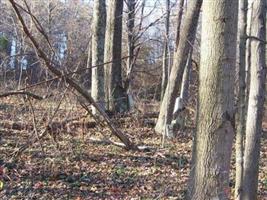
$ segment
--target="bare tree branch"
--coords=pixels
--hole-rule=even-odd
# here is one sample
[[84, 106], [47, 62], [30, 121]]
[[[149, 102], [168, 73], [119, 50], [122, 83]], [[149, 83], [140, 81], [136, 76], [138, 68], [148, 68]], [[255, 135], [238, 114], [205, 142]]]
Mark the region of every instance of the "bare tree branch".
[[266, 46], [267, 42], [266, 40], [263, 40], [257, 37], [253, 36], [248, 36], [245, 38], [254, 40], [264, 43]]

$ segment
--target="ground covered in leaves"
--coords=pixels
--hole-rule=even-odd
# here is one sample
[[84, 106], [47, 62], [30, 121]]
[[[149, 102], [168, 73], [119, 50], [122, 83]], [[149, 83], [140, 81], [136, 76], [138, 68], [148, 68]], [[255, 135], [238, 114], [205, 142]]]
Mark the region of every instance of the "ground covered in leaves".
[[[16, 158], [14, 153], [25, 144], [40, 135], [50, 121], [61, 121], [67, 118], [74, 118], [78, 116], [83, 116], [87, 113], [78, 105], [71, 107], [67, 101], [58, 107], [52, 102], [48, 103], [30, 102], [7, 98], [0, 103], [0, 121], [6, 122], [10, 121], [29, 125], [19, 129], [17, 126], [0, 125], [0, 179], [3, 184], [0, 193], [0, 199], [72, 199], [76, 200], [85, 199], [184, 199], [187, 186], [187, 181], [190, 169], [191, 147], [192, 143], [191, 136], [194, 127], [187, 127], [174, 139], [165, 143], [164, 147], [161, 146], [161, 137], [155, 134], [151, 125], [144, 120], [140, 114], [134, 114], [113, 120], [129, 138], [137, 144], [153, 147], [150, 151], [139, 152], [127, 151], [121, 148], [110, 144], [103, 139], [111, 137], [109, 130], [105, 127], [94, 126], [92, 127], [82, 126], [70, 127], [52, 131], [26, 149], [21, 155]], [[262, 141], [262, 146], [259, 185], [259, 199], [267, 199], [267, 140], [265, 136]], [[233, 193], [234, 183], [234, 160], [230, 186]], [[89, 117], [83, 118], [77, 117], [76, 121], [83, 122], [93, 120]], [[56, 110], [56, 116], [52, 115]]]

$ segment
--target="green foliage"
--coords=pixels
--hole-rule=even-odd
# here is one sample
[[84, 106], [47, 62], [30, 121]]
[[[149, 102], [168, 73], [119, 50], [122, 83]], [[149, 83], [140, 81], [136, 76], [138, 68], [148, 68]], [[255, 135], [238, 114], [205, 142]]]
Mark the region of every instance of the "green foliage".
[[121, 177], [125, 176], [126, 172], [126, 168], [124, 167], [119, 166], [114, 169], [114, 173], [118, 176]]
[[8, 40], [5, 36], [0, 36], [0, 51], [7, 50], [9, 41]]

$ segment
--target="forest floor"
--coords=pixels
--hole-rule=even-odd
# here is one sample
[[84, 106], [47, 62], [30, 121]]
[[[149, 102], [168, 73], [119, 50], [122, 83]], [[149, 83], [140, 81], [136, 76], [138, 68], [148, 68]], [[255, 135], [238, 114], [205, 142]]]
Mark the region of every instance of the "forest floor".
[[[61, 131], [48, 135], [28, 148], [16, 159], [11, 155], [21, 146], [31, 140], [42, 131], [43, 124], [47, 123], [48, 113], [57, 107], [53, 102], [38, 102], [26, 103], [17, 98], [6, 98], [1, 100], [0, 111], [0, 121], [4, 122], [0, 128], [0, 184], [0, 199], [72, 199], [76, 200], [91, 199], [184, 199], [186, 190], [190, 166], [193, 127], [184, 129], [175, 139], [166, 142], [164, 147], [161, 147], [161, 137], [155, 134], [152, 127], [143, 123], [140, 116], [134, 115], [114, 120], [116, 124], [131, 140], [140, 145], [147, 145], [153, 147], [150, 151], [142, 152], [126, 151], [121, 148], [102, 141], [92, 140], [92, 138], [103, 139], [100, 133], [105, 133], [106, 137], [110, 137], [109, 129], [96, 126], [90, 128], [80, 127], [70, 127], [67, 132], [63, 127]], [[259, 185], [259, 199], [267, 199], [267, 137], [263, 137], [261, 155]], [[53, 120], [59, 121], [68, 117], [82, 116], [86, 113], [78, 106], [71, 108], [65, 101], [65, 105], [61, 106]], [[234, 183], [234, 158], [232, 164], [232, 171], [230, 187], [233, 195]], [[91, 118], [79, 119], [75, 120], [83, 123]], [[10, 127], [7, 122], [18, 122]], [[29, 124], [23, 127], [22, 123]], [[35, 123], [32, 122], [35, 117]]]

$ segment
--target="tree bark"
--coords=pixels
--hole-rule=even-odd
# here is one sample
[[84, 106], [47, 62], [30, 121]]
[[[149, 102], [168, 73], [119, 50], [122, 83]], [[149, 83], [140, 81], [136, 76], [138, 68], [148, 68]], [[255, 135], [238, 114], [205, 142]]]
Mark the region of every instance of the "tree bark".
[[251, 36], [258, 38], [260, 40], [253, 39], [251, 42], [251, 60], [250, 83], [250, 87], [247, 118], [246, 125], [246, 138], [244, 158], [244, 174], [242, 200], [251, 200], [257, 199], [257, 194], [258, 178], [259, 168], [260, 146], [260, 142], [262, 131], [262, 124], [265, 96], [266, 67], [265, 43], [259, 40], [265, 41], [266, 31], [266, 0], [257, 0], [253, 2], [252, 12], [251, 27]]
[[192, 48], [188, 56], [188, 58], [183, 74], [182, 83], [179, 97], [177, 97], [175, 104], [173, 114], [173, 118], [172, 125], [174, 128], [172, 129], [180, 128], [184, 127], [184, 117], [185, 112], [180, 112], [184, 110], [188, 101], [189, 93], [189, 89], [190, 79], [192, 64], [192, 58], [193, 48]]
[[198, 21], [202, 0], [196, 0], [194, 1], [188, 1], [188, 9], [185, 15], [181, 25], [181, 29], [180, 40], [177, 51], [175, 53], [174, 58], [174, 62], [171, 71], [169, 79], [165, 92], [164, 97], [161, 104], [159, 117], [156, 124], [155, 131], [162, 134], [166, 124], [170, 124], [171, 123], [175, 100], [178, 95], [179, 89], [181, 85], [184, 69], [187, 61], [188, 54], [195, 38]]
[[192, 65], [192, 54], [193, 48], [189, 54], [188, 58], [184, 71], [182, 81], [180, 96], [180, 98], [182, 98], [184, 103], [188, 100], [189, 84], [191, 71]]
[[236, 167], [235, 188], [235, 200], [241, 200], [242, 185], [243, 175], [243, 164], [244, 144], [245, 126], [246, 104], [246, 40], [247, 18], [248, 0], [239, 0], [238, 33], [238, 67], [237, 65], [238, 71], [238, 100], [237, 104], [238, 108], [237, 119], [236, 141], [235, 145], [236, 151]]
[[[95, 0], [94, 2], [93, 25], [92, 46], [92, 65], [95, 66], [104, 63], [104, 54], [105, 38], [106, 16], [106, 9], [105, 0]], [[93, 99], [97, 102], [99, 106], [103, 109], [105, 108], [105, 102], [104, 81], [104, 69], [101, 65], [101, 67], [98, 67], [92, 68], [92, 81], [91, 92]], [[96, 115], [96, 110], [93, 106], [92, 112]]]
[[127, 99], [125, 90], [122, 84], [122, 68], [121, 64], [122, 40], [122, 20], [123, 4], [123, 0], [109, 0], [109, 6], [108, 13], [106, 34], [105, 43], [105, 55], [104, 59], [105, 63], [109, 61], [113, 61], [112, 63], [105, 65], [105, 92], [107, 105], [107, 109], [112, 112], [121, 112], [126, 111], [128, 107], [127, 103]]
[[85, 88], [89, 91], [92, 87], [92, 67], [91, 69], [92, 65], [92, 35], [89, 39], [88, 46], [88, 51], [87, 55], [88, 55], [86, 62], [86, 68], [87, 68], [84, 73], [85, 74], [81, 75], [81, 82], [84, 87]]
[[236, 61], [237, 18], [238, 8], [238, 1], [226, 0], [213, 1], [205, 0], [203, 2], [202, 28], [201, 45], [201, 56], [199, 78], [200, 83], [199, 87], [198, 102], [197, 131], [194, 140], [193, 153], [193, 157], [188, 191], [189, 199], [198, 200], [228, 200], [230, 195], [229, 180], [230, 162], [234, 131], [234, 80]]
[[177, 20], [176, 35], [176, 49], [178, 48], [180, 37], [180, 31], [182, 19], [183, 13], [184, 0], [179, 0], [178, 5], [178, 11]]
[[168, 82], [169, 74], [169, 66], [170, 68], [169, 59], [170, 61], [169, 54], [169, 38], [170, 20], [170, 0], [166, 0], [166, 11], [165, 28], [165, 32], [166, 30], [165, 36], [164, 49], [163, 54], [162, 71], [162, 76], [161, 93], [161, 100], [163, 100], [166, 87]]
[[[250, 80], [250, 76], [251, 60], [251, 43], [252, 39], [248, 38], [247, 37], [246, 44], [246, 75], [245, 80], [247, 84], [246, 87], [246, 110], [247, 112], [248, 101], [249, 93], [250, 83], [249, 85]], [[247, 35], [251, 35], [251, 23], [253, 11], [252, 9], [253, 5], [253, 3], [252, 1], [248, 1], [247, 19], [247, 28], [246, 33]]]
[[127, 92], [129, 110], [131, 110], [132, 109], [134, 105], [132, 93], [132, 76], [135, 63], [134, 57], [135, 45], [134, 37], [135, 33], [134, 28], [135, 28], [135, 24], [136, 0], [127, 0], [128, 18], [127, 24], [128, 40], [128, 55], [129, 57], [127, 61], [127, 74], [125, 84], [125, 88]]

